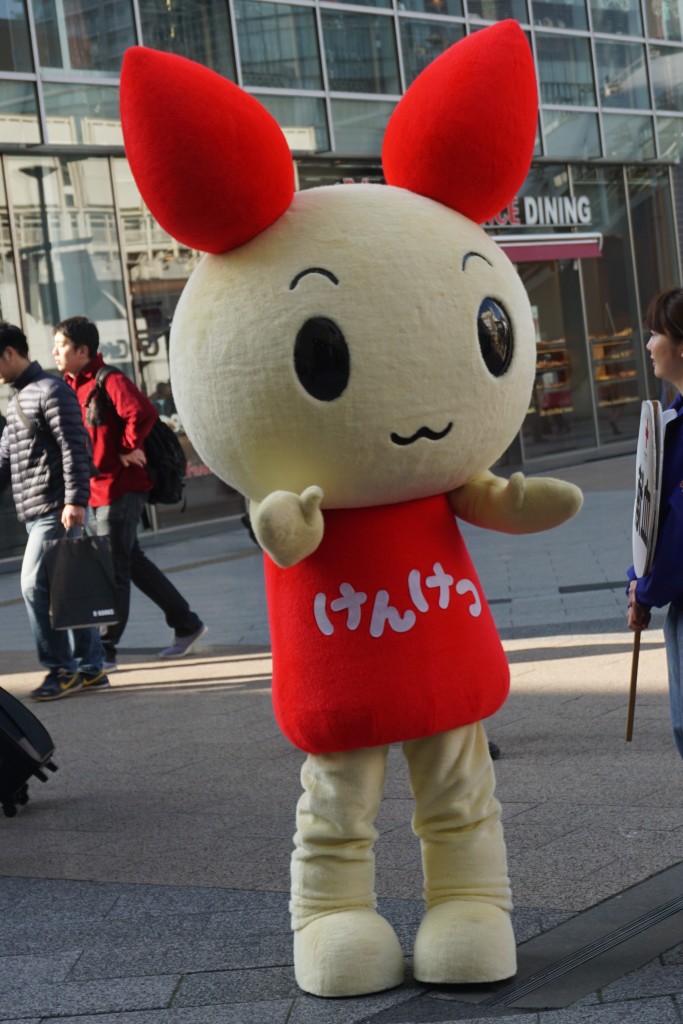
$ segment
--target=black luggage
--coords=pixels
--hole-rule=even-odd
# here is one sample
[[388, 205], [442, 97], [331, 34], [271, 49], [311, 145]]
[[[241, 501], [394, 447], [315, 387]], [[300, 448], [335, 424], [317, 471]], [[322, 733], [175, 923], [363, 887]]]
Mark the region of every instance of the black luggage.
[[9, 817], [16, 815], [17, 805], [24, 805], [28, 799], [28, 781], [33, 775], [42, 781], [47, 781], [47, 776], [43, 770], [56, 771], [57, 767], [51, 760], [54, 753], [54, 745], [49, 734], [35, 715], [22, 703], [0, 687], [0, 805], [5, 815]]

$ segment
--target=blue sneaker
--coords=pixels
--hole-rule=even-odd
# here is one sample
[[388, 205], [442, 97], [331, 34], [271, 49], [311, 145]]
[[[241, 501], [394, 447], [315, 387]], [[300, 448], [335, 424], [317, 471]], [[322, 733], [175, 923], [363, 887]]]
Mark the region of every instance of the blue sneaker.
[[180, 637], [175, 633], [173, 642], [171, 646], [164, 649], [160, 652], [159, 657], [164, 658], [178, 658], [183, 657], [190, 653], [196, 644], [208, 631], [208, 627], [201, 623], [198, 627], [192, 634]]
[[82, 683], [82, 692], [90, 691], [92, 692], [109, 688], [111, 685], [106, 673], [104, 666], [99, 672], [80, 671], [80, 676]]
[[78, 672], [72, 673], [63, 668], [51, 670], [45, 678], [41, 686], [29, 694], [34, 700], [41, 701], [55, 700], [68, 696], [81, 690], [83, 685]]

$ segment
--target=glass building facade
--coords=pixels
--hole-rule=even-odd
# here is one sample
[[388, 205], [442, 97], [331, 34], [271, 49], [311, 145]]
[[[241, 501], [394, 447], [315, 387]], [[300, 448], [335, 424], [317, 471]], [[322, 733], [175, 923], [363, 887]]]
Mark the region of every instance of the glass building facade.
[[[169, 330], [178, 296], [201, 255], [176, 243], [155, 222], [140, 199], [124, 156], [118, 108], [118, 77], [125, 48], [138, 43], [196, 59], [255, 94], [280, 123], [292, 149], [300, 189], [333, 182], [382, 181], [379, 156], [385, 126], [402, 93], [427, 64], [463, 36], [506, 17], [517, 18], [527, 35], [538, 70], [540, 109], [534, 164], [518, 196], [486, 226], [515, 262], [531, 299], [537, 330], [537, 374], [529, 411], [520, 434], [502, 461], [531, 470], [634, 449], [641, 401], [660, 394], [644, 352], [643, 311], [659, 288], [682, 283], [680, 243], [683, 208], [683, 0], [300, 0], [0, 0], [0, 317], [24, 326], [34, 357], [51, 369], [51, 326], [61, 318], [82, 312], [99, 323], [104, 357], [137, 380], [187, 446], [189, 474], [185, 509], [159, 507], [153, 519], [156, 527], [232, 514], [240, 509], [241, 498], [214, 477], [190, 447], [174, 405], [168, 367]], [[25, 535], [16, 523], [10, 494], [0, 498], [0, 558], [22, 549]], [[5, 414], [10, 389], [0, 387], [0, 416]]]

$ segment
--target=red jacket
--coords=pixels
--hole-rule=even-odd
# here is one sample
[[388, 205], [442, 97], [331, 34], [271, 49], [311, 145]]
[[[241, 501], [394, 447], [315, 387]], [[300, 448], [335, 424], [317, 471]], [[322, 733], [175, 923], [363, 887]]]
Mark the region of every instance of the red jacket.
[[100, 474], [90, 480], [91, 490], [90, 506], [97, 507], [108, 505], [130, 491], [146, 492], [152, 488], [152, 481], [144, 468], [135, 466], [124, 467], [118, 455], [141, 448], [158, 415], [150, 400], [122, 372], [113, 372], [102, 382], [110, 401], [96, 394], [89, 400], [98, 386], [95, 379], [98, 370], [105, 365], [101, 355], [97, 354], [76, 376], [65, 375], [65, 380], [75, 391], [80, 404], [84, 423], [92, 442], [93, 458]]

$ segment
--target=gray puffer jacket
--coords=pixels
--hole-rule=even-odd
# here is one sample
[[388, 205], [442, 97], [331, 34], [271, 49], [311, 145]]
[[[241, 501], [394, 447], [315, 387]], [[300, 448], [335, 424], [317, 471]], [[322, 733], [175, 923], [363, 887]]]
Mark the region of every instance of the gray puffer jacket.
[[90, 494], [87, 435], [84, 427], [79, 403], [72, 389], [59, 378], [43, 370], [38, 362], [33, 361], [14, 383], [24, 415], [37, 428], [34, 433], [24, 424], [18, 412], [14, 395], [9, 400], [7, 414], [7, 424], [0, 440], [0, 492], [11, 482], [17, 516], [21, 522], [29, 521], [69, 504], [87, 507]]

